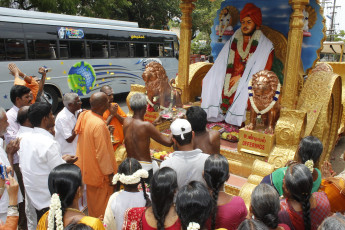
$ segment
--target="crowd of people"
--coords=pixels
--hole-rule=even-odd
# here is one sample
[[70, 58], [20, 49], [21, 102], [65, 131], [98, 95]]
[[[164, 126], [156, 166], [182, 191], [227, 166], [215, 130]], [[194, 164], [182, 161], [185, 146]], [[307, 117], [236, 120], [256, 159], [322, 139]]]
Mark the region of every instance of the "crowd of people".
[[[203, 109], [194, 106], [186, 110], [186, 119], [176, 119], [170, 124], [171, 135], [162, 134], [152, 123], [144, 120], [147, 104], [146, 95], [138, 93], [133, 95], [130, 100], [130, 106], [134, 114], [128, 118], [118, 104], [114, 103], [113, 91], [110, 86], [104, 86], [90, 97], [91, 110], [84, 110], [79, 96], [74, 93], [66, 93], [63, 97], [64, 108], [54, 118], [51, 105], [42, 98], [42, 82], [23, 74], [15, 64], [11, 63], [8, 67], [16, 79], [10, 94], [13, 107], [6, 112], [0, 107], [0, 136], [5, 139], [0, 138], [0, 159], [1, 167], [0, 190], [0, 218], [3, 223], [0, 229], [124, 229], [128, 230], [145, 229], [153, 230], [242, 229], [306, 230], [323, 229], [345, 229], [345, 219], [342, 214], [345, 210], [344, 178], [342, 174], [335, 176], [328, 161], [319, 169], [315, 168], [323, 150], [322, 143], [315, 137], [309, 136], [301, 140], [298, 152], [298, 161], [292, 162], [268, 175], [262, 181], [252, 192], [250, 207], [246, 207], [244, 200], [238, 196], [231, 196], [225, 192], [225, 185], [230, 176], [228, 159], [220, 154], [220, 137], [218, 132], [206, 129], [207, 115]], [[174, 152], [159, 165], [150, 157], [150, 142], [151, 138], [164, 146], [173, 146]], [[121, 147], [126, 149], [127, 157], [118, 161], [116, 154]], [[45, 78], [45, 71], [41, 67], [40, 72]]]

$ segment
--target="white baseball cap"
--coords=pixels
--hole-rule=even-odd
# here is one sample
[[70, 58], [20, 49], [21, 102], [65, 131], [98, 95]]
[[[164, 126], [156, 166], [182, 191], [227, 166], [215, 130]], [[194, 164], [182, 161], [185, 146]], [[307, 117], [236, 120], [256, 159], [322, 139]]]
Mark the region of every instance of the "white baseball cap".
[[184, 140], [184, 134], [189, 133], [192, 131], [191, 124], [185, 119], [177, 119], [171, 124], [170, 128], [172, 133], [172, 135], [177, 136], [181, 136], [181, 139]]

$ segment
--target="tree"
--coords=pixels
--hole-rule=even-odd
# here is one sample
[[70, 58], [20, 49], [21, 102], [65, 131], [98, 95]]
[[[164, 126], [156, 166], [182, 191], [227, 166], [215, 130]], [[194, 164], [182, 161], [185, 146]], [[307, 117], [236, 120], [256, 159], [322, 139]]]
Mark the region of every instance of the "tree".
[[210, 37], [211, 31], [212, 26], [217, 13], [217, 11], [220, 7], [222, 0], [217, 0], [213, 2], [206, 0], [198, 0], [195, 5], [196, 5], [194, 12], [193, 10], [192, 18], [193, 22], [192, 29], [192, 39], [193, 39], [191, 47], [193, 54], [200, 54], [211, 55], [211, 47], [210, 45], [211, 41]]
[[340, 30], [334, 37], [334, 41], [344, 41], [345, 43], [345, 31], [344, 30]]
[[179, 4], [180, 0], [171, 0], [167, 1], [161, 0], [0, 0], [0, 6], [29, 10], [34, 9], [42, 12], [63, 13], [63, 14], [76, 15], [105, 18], [138, 22], [139, 26], [143, 28], [151, 28], [160, 29], [167, 24], [170, 19], [176, 16], [180, 16]]

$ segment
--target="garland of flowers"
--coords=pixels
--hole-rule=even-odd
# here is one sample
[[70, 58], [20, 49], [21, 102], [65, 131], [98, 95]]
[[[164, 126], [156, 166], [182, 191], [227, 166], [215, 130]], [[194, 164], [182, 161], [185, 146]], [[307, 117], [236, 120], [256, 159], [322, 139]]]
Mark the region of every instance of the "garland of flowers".
[[147, 171], [143, 169], [140, 169], [131, 175], [120, 174], [118, 173], [114, 175], [112, 183], [116, 185], [119, 180], [122, 184], [136, 184], [140, 182], [141, 178], [148, 178], [149, 175]]
[[252, 80], [250, 80], [249, 83], [248, 87], [249, 99], [252, 107], [257, 115], [257, 118], [260, 119], [262, 115], [266, 113], [272, 109], [275, 104], [278, 100], [280, 92], [281, 86], [279, 82], [278, 81], [277, 89], [274, 96], [272, 101], [269, 106], [264, 109], [260, 111], [259, 111], [254, 102], [253, 96], [252, 85]]
[[313, 160], [307, 160], [304, 164], [306, 165], [304, 166], [308, 166], [307, 167], [311, 172], [312, 174], [314, 169], [314, 164]]
[[[249, 53], [253, 42], [256, 41], [256, 45], [257, 44], [260, 38], [262, 33], [260, 30], [256, 30], [250, 40], [244, 52], [243, 49], [243, 37], [244, 37], [241, 31], [239, 30], [238, 29], [234, 35], [235, 36], [233, 41], [231, 42], [236, 43], [237, 50], [239, 54], [242, 59], [243, 60], [250, 57], [253, 53]], [[227, 73], [225, 77], [224, 90], [224, 95], [228, 97], [231, 97], [233, 93], [235, 93], [237, 89], [239, 82], [239, 81], [229, 89], [230, 85], [230, 80], [232, 76], [232, 74], [231, 73]], [[232, 66], [234, 65], [235, 55], [235, 50], [231, 50], [230, 51], [230, 55], [228, 61], [228, 66]], [[232, 49], [233, 45], [231, 45], [231, 49]]]
[[200, 229], [200, 225], [199, 224], [194, 222], [190, 222], [187, 228], [187, 230], [199, 230]]
[[51, 201], [48, 218], [48, 230], [54, 230], [54, 218], [55, 216], [56, 230], [63, 230], [62, 212], [61, 207], [61, 202], [58, 194], [54, 193], [52, 196]]

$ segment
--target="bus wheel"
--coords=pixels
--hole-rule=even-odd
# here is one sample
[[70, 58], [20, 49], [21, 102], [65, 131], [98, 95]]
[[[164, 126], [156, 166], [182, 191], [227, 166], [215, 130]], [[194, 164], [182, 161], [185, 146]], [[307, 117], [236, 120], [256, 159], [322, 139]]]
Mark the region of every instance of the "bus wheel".
[[44, 93], [47, 100], [52, 106], [52, 111], [54, 114], [58, 106], [59, 100], [59, 93], [51, 86], [44, 86]]

